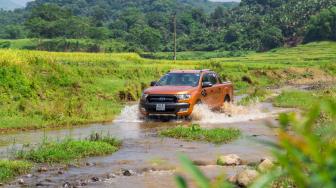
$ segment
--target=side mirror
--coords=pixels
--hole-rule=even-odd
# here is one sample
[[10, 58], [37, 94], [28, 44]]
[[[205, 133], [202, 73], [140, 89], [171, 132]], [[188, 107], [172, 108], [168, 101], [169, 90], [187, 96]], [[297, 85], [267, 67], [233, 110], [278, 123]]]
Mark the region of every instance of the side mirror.
[[214, 85], [210, 82], [202, 82], [202, 88], [206, 88], [211, 87]]
[[150, 86], [156, 86], [157, 82], [158, 81], [152, 81], [150, 84]]

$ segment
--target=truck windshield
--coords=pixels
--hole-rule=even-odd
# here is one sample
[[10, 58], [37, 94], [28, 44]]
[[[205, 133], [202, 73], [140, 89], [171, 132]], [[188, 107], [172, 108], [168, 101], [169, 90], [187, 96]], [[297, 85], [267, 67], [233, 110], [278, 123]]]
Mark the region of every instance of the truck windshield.
[[190, 86], [194, 87], [198, 86], [198, 85], [200, 78], [200, 74], [190, 73], [168, 73], [160, 79], [160, 81], [155, 85], [160, 86]]

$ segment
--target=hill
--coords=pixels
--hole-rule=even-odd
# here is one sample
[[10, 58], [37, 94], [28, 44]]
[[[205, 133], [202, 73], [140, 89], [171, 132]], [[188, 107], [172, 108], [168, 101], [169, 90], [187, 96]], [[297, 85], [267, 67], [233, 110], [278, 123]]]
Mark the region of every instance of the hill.
[[[176, 12], [177, 28], [177, 44], [178, 51], [201, 51], [224, 50], [234, 51], [243, 50], [251, 50], [264, 51], [287, 45], [294, 46], [303, 42], [309, 32], [309, 41], [322, 40], [334, 40], [333, 33], [336, 28], [336, 24], [330, 24], [336, 15], [331, 9], [336, 5], [336, 0], [242, 0], [239, 5], [235, 3], [224, 3], [205, 0], [139, 0], [135, 1], [113, 0], [37, 0], [29, 3], [25, 9], [13, 11], [0, 11], [0, 38], [12, 39], [29, 37], [30, 38], [41, 38], [52, 39], [56, 38], [77, 39], [88, 39], [103, 41], [116, 41], [118, 45], [116, 48], [126, 51], [138, 52], [143, 51], [173, 51], [173, 16]], [[313, 36], [323, 31], [329, 31], [328, 36]], [[311, 21], [315, 15], [322, 15], [314, 19], [318, 21]], [[328, 15], [320, 13], [328, 11]]]

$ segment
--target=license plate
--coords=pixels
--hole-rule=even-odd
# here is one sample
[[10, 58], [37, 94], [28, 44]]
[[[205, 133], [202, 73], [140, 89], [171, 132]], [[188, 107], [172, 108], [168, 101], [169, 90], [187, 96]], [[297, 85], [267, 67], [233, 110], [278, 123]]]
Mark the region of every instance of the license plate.
[[165, 111], [165, 104], [156, 104], [156, 111]]

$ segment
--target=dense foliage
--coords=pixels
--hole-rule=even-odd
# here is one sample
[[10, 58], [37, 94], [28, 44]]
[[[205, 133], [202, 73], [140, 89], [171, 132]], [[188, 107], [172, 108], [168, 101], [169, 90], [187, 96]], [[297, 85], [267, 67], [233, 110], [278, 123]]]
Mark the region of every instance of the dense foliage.
[[306, 36], [304, 41], [309, 42], [319, 40], [336, 40], [336, 7], [332, 7], [334, 8], [324, 10], [319, 14], [315, 16], [312, 17], [309, 23]]
[[326, 27], [319, 28], [314, 25], [327, 25], [332, 18], [319, 18], [325, 17], [326, 11], [319, 16], [314, 16], [309, 23], [310, 17], [336, 5], [335, 0], [269, 0], [265, 1], [257, 0], [243, 0], [238, 7], [233, 3], [216, 3], [208, 1], [198, 0], [142, 0], [132, 1], [110, 0], [97, 0], [93, 1], [83, 0], [68, 1], [64, 0], [36, 0], [28, 4], [27, 8], [13, 11], [0, 11], [0, 38], [8, 38], [13, 39], [26, 37], [43, 38], [88, 38], [98, 40], [116, 40], [123, 46], [120, 51], [173, 51], [173, 16], [176, 12], [177, 22], [177, 39], [179, 51], [194, 50], [208, 51], [213, 50], [239, 50], [243, 49], [264, 51], [287, 44], [292, 45], [302, 42], [308, 28], [307, 40], [335, 39], [332, 37], [311, 36], [316, 32], [323, 33], [318, 31]]

